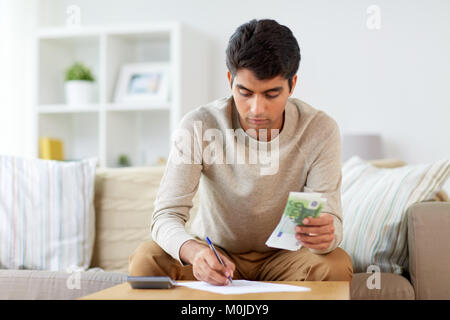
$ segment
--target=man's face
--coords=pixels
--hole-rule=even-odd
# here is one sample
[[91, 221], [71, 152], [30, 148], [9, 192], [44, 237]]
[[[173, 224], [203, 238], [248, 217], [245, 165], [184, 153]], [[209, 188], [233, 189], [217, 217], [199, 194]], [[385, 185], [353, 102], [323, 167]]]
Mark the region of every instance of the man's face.
[[[240, 118], [241, 125], [244, 130], [255, 129], [258, 134], [258, 129], [267, 129], [269, 135], [271, 129], [281, 129], [283, 122], [283, 113], [288, 99], [294, 90], [297, 78], [296, 74], [292, 81], [292, 89], [289, 93], [289, 87], [288, 80], [280, 76], [266, 80], [260, 80], [255, 77], [252, 71], [245, 69], [238, 69], [231, 88], [234, 99]], [[228, 71], [228, 79], [231, 87], [232, 74]]]

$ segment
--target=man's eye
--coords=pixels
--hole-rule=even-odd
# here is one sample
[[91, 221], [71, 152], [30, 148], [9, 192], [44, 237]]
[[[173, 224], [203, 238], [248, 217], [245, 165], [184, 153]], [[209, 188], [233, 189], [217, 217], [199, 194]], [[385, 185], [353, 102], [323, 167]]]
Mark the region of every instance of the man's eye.
[[240, 92], [241, 95], [245, 97], [248, 97], [252, 94], [249, 93], [247, 94]]
[[[266, 94], [266, 97], [270, 99], [273, 99], [278, 97], [279, 95], [280, 94], [274, 95], [272, 95]], [[238, 92], [243, 96], [245, 97], [249, 97], [253, 94], [251, 93], [246, 93], [248, 94], [241, 92], [243, 91]]]

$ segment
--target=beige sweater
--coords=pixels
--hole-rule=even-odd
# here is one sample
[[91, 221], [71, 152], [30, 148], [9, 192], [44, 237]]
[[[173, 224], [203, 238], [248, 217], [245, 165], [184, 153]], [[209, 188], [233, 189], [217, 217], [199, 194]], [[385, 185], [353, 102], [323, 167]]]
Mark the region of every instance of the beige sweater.
[[[341, 177], [341, 143], [337, 122], [324, 112], [316, 109], [296, 98], [288, 98], [285, 110], [285, 121], [280, 134], [269, 142], [255, 140], [242, 129], [232, 95], [230, 95], [193, 110], [184, 116], [179, 126], [185, 140], [174, 139], [166, 168], [159, 189], [152, 218], [152, 237], [165, 251], [180, 262], [179, 251], [183, 243], [195, 237], [204, 239], [208, 236], [214, 244], [234, 253], [253, 251], [263, 252], [276, 249], [267, 247], [265, 243], [282, 216], [290, 191], [319, 192], [328, 200], [322, 211], [334, 215], [335, 239], [328, 249], [322, 251], [310, 250], [319, 254], [333, 251], [342, 241]], [[200, 192], [200, 206], [188, 233], [185, 229], [195, 192]], [[249, 154], [256, 150], [268, 150], [267, 155], [277, 155], [272, 158], [268, 157], [251, 161]], [[222, 145], [212, 143], [219, 139], [222, 132]], [[234, 133], [231, 139], [226, 140], [230, 133]]]

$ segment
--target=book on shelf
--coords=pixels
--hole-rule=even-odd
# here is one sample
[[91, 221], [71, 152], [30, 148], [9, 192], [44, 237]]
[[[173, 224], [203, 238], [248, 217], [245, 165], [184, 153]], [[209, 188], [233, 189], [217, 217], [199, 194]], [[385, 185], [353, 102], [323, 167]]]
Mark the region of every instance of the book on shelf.
[[63, 141], [59, 139], [47, 137], [40, 137], [39, 142], [39, 158], [49, 160], [57, 160], [61, 161], [64, 160], [63, 143]]

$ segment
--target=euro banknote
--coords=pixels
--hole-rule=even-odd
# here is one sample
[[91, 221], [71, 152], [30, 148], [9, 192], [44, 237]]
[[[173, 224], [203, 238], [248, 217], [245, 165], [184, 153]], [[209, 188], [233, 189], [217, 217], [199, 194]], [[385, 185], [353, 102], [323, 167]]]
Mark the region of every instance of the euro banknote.
[[294, 251], [295, 251], [301, 248], [301, 244], [295, 237], [295, 225], [303, 225], [303, 220], [307, 217], [317, 217], [319, 216], [324, 204], [326, 203], [326, 199], [322, 197], [322, 193], [290, 192], [287, 203], [280, 221], [266, 242], [266, 246]]

